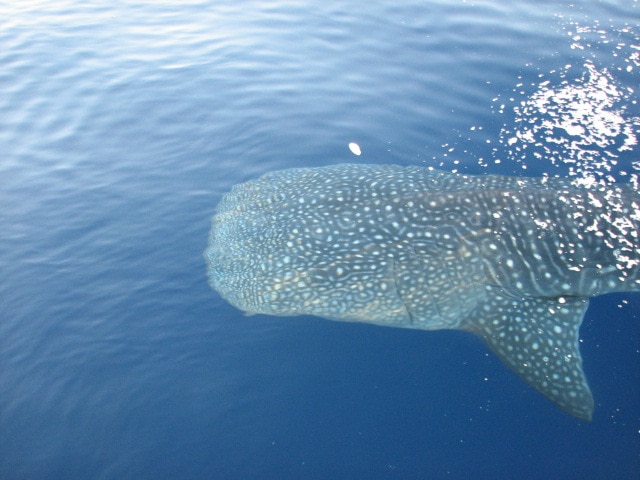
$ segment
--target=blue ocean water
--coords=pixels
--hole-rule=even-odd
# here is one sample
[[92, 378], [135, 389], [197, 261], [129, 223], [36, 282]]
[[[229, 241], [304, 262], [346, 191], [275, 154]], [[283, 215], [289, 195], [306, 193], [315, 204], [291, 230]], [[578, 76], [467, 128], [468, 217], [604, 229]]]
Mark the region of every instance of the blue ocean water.
[[[9, 2], [0, 5], [0, 225], [0, 479], [134, 479], [545, 478], [638, 478], [640, 470], [640, 294], [613, 294], [593, 300], [581, 330], [581, 350], [596, 404], [594, 420], [586, 424], [563, 413], [509, 372], [476, 337], [456, 331], [421, 332], [305, 318], [245, 317], [207, 286], [203, 256], [214, 207], [230, 186], [274, 169], [351, 162], [421, 165], [479, 174], [556, 175], [619, 181], [633, 180], [638, 165], [640, 49], [638, 0], [557, 2], [495, 1], [316, 2], [197, 0], [182, 2]], [[348, 150], [350, 141], [362, 147], [360, 157]]]

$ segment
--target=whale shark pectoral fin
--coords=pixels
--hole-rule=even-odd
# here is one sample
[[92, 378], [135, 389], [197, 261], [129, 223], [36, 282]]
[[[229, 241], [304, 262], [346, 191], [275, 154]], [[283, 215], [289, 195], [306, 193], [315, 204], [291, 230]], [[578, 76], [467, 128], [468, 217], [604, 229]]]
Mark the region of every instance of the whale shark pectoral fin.
[[594, 407], [593, 398], [583, 371], [578, 342], [579, 328], [588, 305], [588, 299], [580, 297], [514, 297], [500, 288], [488, 287], [489, 293], [486, 303], [477, 308], [465, 325], [465, 329], [482, 337], [494, 353], [526, 382], [566, 412], [585, 421], [590, 421]]

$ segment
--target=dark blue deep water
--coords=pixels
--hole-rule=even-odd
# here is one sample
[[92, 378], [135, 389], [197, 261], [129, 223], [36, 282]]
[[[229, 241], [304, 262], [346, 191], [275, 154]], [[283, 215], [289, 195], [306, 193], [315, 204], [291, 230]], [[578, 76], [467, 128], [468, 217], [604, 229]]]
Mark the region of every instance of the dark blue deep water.
[[[214, 207], [230, 186], [278, 168], [352, 162], [420, 165], [477, 174], [550, 175], [632, 182], [639, 168], [640, 11], [637, 0], [599, 1], [279, 1], [95, 2], [38, 0], [0, 3], [0, 479], [469, 479], [634, 479], [640, 473], [640, 294], [613, 294], [593, 300], [581, 330], [581, 350], [596, 404], [593, 422], [585, 423], [566, 415], [517, 378], [475, 337], [456, 331], [425, 332], [335, 322], [314, 318], [245, 317], [208, 287], [203, 256]], [[360, 144], [360, 157], [348, 150], [349, 142]]]

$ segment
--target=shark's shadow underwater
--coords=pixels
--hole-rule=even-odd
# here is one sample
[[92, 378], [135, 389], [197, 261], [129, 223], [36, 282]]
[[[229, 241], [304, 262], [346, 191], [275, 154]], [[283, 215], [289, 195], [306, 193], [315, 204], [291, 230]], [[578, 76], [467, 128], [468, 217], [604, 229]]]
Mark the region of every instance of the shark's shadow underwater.
[[344, 164], [326, 167], [282, 170], [234, 187], [220, 202], [213, 220], [206, 256], [209, 282], [226, 300], [249, 314], [294, 315], [311, 314], [331, 319], [428, 330], [457, 328], [481, 336], [494, 352], [529, 384], [569, 414], [588, 421], [592, 417], [594, 402], [582, 368], [578, 342], [579, 329], [590, 297], [610, 292], [640, 290], [640, 195], [627, 185], [588, 188], [573, 185], [569, 180], [460, 175], [419, 167]]

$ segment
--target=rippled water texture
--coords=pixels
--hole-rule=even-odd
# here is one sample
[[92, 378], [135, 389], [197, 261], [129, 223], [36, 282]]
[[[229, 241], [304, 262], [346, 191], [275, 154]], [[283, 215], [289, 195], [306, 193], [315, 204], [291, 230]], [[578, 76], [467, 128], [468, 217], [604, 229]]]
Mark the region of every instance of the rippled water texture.
[[87, 2], [6, 2], [0, 6], [0, 225], [0, 479], [312, 478], [636, 478], [640, 467], [639, 295], [611, 295], [593, 301], [580, 332], [584, 367], [598, 405], [589, 425], [564, 415], [519, 381], [477, 340], [460, 332], [418, 332], [305, 318], [245, 317], [208, 288], [203, 257], [214, 206], [231, 186], [275, 169], [353, 162], [428, 166], [456, 172], [568, 177], [579, 183], [638, 182], [640, 16], [637, 1], [600, 2], [580, 1], [566, 7], [553, 2], [245, 2]]

